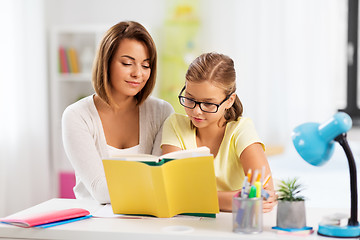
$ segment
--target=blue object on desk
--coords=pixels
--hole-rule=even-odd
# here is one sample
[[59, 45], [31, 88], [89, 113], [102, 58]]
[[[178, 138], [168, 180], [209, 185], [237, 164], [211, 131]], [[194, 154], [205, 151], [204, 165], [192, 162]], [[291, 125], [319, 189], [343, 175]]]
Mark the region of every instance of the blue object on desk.
[[282, 228], [277, 226], [273, 226], [275, 227], [271, 227], [273, 228], [271, 229], [284, 231], [291, 232], [295, 232], [308, 230], [312, 230], [314, 228], [307, 226], [306, 226], [302, 228]]
[[360, 227], [357, 216], [358, 212], [357, 207], [358, 207], [356, 166], [353, 155], [346, 138], [346, 132], [350, 130], [352, 126], [352, 120], [349, 115], [343, 112], [338, 112], [327, 121], [321, 124], [311, 122], [300, 125], [293, 130], [292, 137], [293, 143], [297, 151], [302, 158], [309, 163], [315, 166], [320, 166], [326, 163], [331, 157], [334, 151], [334, 144], [336, 140], [343, 148], [346, 154], [348, 160], [350, 173], [351, 203], [351, 216], [348, 222], [348, 226], [344, 227], [328, 225], [319, 225], [318, 233], [325, 236], [338, 237], [360, 237]]
[[86, 216], [80, 217], [69, 219], [64, 220], [50, 223], [38, 225], [37, 225], [33, 227], [40, 228], [48, 228], [56, 226], [65, 224], [73, 222], [82, 220], [87, 219], [92, 217], [92, 215], [88, 215]]
[[359, 226], [342, 226], [326, 225], [322, 225], [320, 224], [318, 229], [318, 233], [321, 235], [335, 237], [360, 237], [360, 230]]

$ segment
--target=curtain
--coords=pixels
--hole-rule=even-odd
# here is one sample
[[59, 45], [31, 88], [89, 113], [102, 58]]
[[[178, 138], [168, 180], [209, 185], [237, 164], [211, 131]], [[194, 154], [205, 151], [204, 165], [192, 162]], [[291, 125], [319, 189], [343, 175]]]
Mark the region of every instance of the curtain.
[[207, 25], [212, 27], [204, 31], [203, 40], [206, 51], [218, 51], [229, 55], [234, 59], [237, 73], [237, 92], [244, 106], [244, 116], [252, 118], [259, 134], [267, 146], [285, 146], [291, 143], [291, 132], [294, 127], [301, 123], [309, 121], [322, 122], [326, 120], [340, 108], [345, 107], [346, 73], [347, 5], [347, 1], [339, 0], [235, 0], [219, 2], [213, 1], [207, 7], [208, 13], [203, 14]]
[[49, 154], [48, 105], [45, 52], [45, 32], [43, 15], [43, 0], [1, 0], [0, 5], [0, 24], [1, 28], [0, 49], [0, 79], [1, 83], [0, 94], [0, 108], [1, 112], [0, 127], [0, 217], [5, 216], [39, 203], [49, 198], [50, 187], [49, 176]]

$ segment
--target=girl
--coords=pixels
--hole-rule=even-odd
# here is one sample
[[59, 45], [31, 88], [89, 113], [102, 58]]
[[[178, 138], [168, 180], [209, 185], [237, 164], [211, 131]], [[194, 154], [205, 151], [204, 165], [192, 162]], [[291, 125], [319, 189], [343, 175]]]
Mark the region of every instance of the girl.
[[[190, 149], [203, 146], [207, 146], [215, 157], [214, 161], [215, 173], [217, 180], [219, 206], [221, 211], [232, 211], [232, 197], [241, 189], [245, 175], [249, 169], [261, 171], [265, 167], [265, 177], [271, 173], [264, 151], [264, 144], [260, 141], [251, 119], [242, 117], [243, 107], [236, 93], [236, 79], [233, 61], [227, 56], [215, 53], [206, 53], [196, 58], [190, 65], [186, 75], [186, 83], [179, 95], [180, 104], [184, 106], [187, 115], [174, 114], [168, 118], [164, 124], [162, 147], [163, 154], [184, 149]], [[275, 194], [272, 179], [265, 187], [270, 196], [263, 204], [264, 212], [271, 211], [276, 203]]]
[[136, 22], [120, 22], [108, 30], [100, 44], [94, 63], [93, 70], [92, 83], [96, 93], [81, 100], [67, 107], [63, 114], [62, 124], [63, 140], [65, 151], [75, 171], [76, 177], [76, 184], [74, 191], [76, 198], [94, 199], [101, 203], [109, 203], [110, 199], [101, 159], [124, 153], [142, 153], [160, 155], [161, 151], [160, 147], [162, 126], [166, 118], [172, 113], [173, 109], [169, 103], [149, 96], [153, 90], [155, 82], [157, 57], [155, 45], [150, 35], [144, 27]]

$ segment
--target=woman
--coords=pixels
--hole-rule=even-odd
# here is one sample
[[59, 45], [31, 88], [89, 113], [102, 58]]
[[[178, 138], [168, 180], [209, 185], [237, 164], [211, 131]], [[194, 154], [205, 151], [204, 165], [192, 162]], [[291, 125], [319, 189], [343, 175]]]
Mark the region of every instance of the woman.
[[75, 171], [76, 179], [76, 185], [74, 191], [76, 198], [87, 199], [94, 199], [101, 203], [109, 203], [110, 200], [102, 163], [102, 159], [125, 153], [142, 153], [160, 155], [161, 151], [160, 146], [163, 121], [174, 111], [169, 103], [153, 97], [149, 97], [155, 85], [157, 54], [154, 42], [147, 30], [141, 24], [131, 21], [117, 23], [107, 31], [101, 42], [94, 62], [92, 80], [93, 87], [96, 93], [81, 100], [67, 107], [63, 113], [62, 124], [63, 142], [66, 153]]
[[[264, 153], [264, 146], [257, 134], [251, 119], [242, 117], [243, 107], [241, 102], [236, 93], [236, 77], [233, 60], [226, 55], [215, 53], [207, 53], [199, 56], [191, 63], [187, 72], [185, 86], [181, 91], [179, 95], [180, 104], [185, 107], [187, 116], [178, 114], [171, 115], [164, 124], [162, 143], [163, 154], [184, 149], [190, 149], [203, 146], [208, 147], [214, 156], [214, 165], [217, 182], [219, 205], [221, 211], [232, 211], [232, 199], [235, 194], [240, 191], [244, 183], [245, 175], [250, 170], [261, 172], [266, 176], [271, 174], [268, 162]], [[271, 211], [276, 202], [275, 194], [272, 179], [264, 188], [269, 192], [270, 197], [263, 204], [264, 212]]]

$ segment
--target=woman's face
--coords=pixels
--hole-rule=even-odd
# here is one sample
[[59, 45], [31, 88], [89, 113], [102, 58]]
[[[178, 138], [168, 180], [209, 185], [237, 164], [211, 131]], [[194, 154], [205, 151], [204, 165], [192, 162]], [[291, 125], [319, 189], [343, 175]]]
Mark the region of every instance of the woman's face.
[[110, 79], [112, 87], [112, 92], [113, 96], [120, 95], [130, 96], [134, 96], [142, 90], [150, 76], [151, 71], [150, 66], [150, 59], [146, 45], [143, 43], [133, 39], [123, 39], [119, 44], [118, 48], [110, 64]]
[[[192, 99], [196, 101], [201, 102], [220, 104], [226, 97], [224, 90], [216, 86], [209, 81], [205, 81], [198, 83], [187, 81], [186, 84], [186, 88], [183, 94], [184, 96]], [[203, 128], [211, 126], [215, 124], [217, 125], [219, 120], [224, 117], [225, 112], [225, 108], [231, 107], [228, 102], [230, 101], [226, 101], [220, 105], [216, 113], [209, 113], [205, 112], [200, 109], [199, 104], [196, 105], [194, 109], [185, 108], [186, 113], [196, 128]]]

